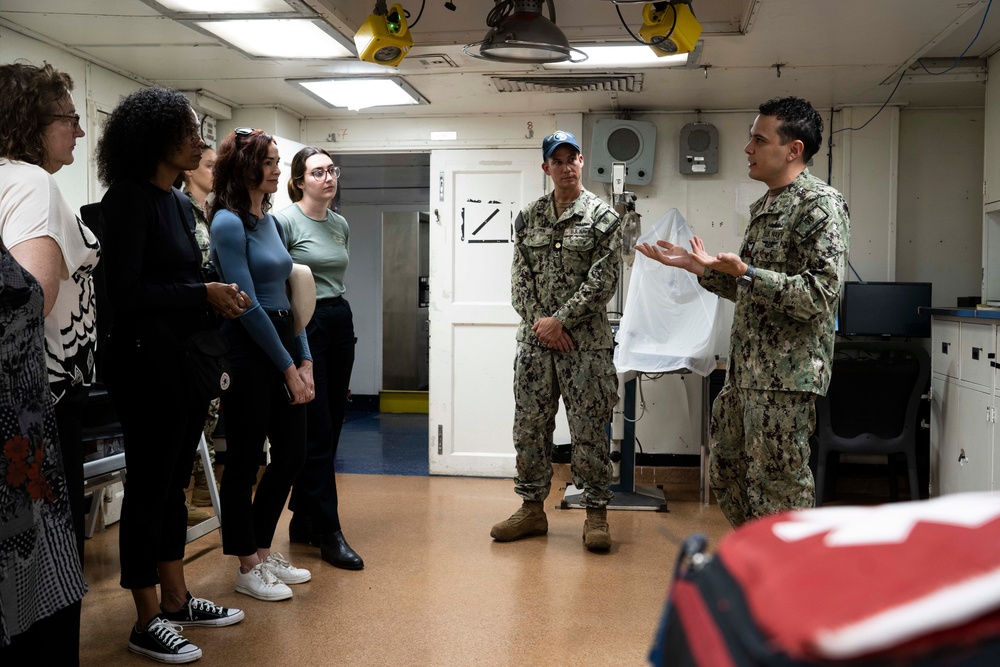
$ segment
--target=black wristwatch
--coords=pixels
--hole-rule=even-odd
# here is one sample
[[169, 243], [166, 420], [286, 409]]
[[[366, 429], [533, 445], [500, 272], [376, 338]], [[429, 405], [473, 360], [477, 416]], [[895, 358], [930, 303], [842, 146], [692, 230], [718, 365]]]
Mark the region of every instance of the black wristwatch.
[[755, 276], [755, 267], [748, 264], [746, 272], [737, 278], [737, 282], [738, 286], [749, 287], [753, 284]]

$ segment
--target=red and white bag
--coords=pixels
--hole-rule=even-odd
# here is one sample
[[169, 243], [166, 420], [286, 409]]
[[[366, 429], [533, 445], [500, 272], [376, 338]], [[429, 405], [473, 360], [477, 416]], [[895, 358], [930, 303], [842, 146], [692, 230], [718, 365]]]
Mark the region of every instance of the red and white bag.
[[812, 665], [816, 664], [927, 665], [1000, 665], [1000, 493], [953, 494], [926, 501], [867, 506], [828, 507], [782, 513], [744, 525], [723, 539], [714, 557], [705, 556], [694, 538], [685, 545], [688, 566], [677, 573], [651, 660], [656, 665]]

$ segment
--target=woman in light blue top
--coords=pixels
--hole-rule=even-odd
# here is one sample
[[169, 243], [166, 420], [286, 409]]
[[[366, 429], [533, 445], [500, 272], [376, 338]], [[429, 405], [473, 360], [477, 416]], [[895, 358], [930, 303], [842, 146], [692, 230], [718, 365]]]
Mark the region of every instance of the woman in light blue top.
[[344, 281], [349, 259], [349, 229], [346, 220], [329, 208], [337, 192], [340, 171], [327, 151], [314, 147], [305, 147], [292, 160], [288, 191], [293, 204], [277, 214], [289, 253], [296, 262], [311, 267], [316, 283], [317, 301], [315, 312], [306, 329], [314, 364], [316, 399], [307, 406], [307, 462], [295, 482], [289, 505], [294, 514], [289, 527], [290, 541], [318, 544], [322, 559], [339, 568], [359, 571], [365, 564], [346, 541], [341, 530], [335, 472], [335, 459], [345, 413], [356, 343], [350, 305], [344, 297]]
[[[215, 198], [210, 209], [211, 256], [226, 282], [238, 281], [251, 302], [238, 319], [224, 322], [223, 329], [229, 339], [232, 383], [221, 404], [227, 425], [227, 453], [220, 494], [224, 553], [239, 557], [236, 591], [267, 601], [293, 597], [288, 585], [309, 581], [310, 571], [292, 566], [281, 554], [270, 550], [274, 532], [293, 482], [305, 460], [305, 404], [313, 399], [312, 363], [304, 330], [295, 336], [285, 284], [293, 266], [274, 218], [268, 212], [271, 195], [277, 190], [280, 173], [278, 149], [272, 137], [259, 130], [239, 128], [225, 138], [219, 148], [214, 175]], [[254, 487], [265, 441], [270, 441], [270, 461], [254, 493]]]

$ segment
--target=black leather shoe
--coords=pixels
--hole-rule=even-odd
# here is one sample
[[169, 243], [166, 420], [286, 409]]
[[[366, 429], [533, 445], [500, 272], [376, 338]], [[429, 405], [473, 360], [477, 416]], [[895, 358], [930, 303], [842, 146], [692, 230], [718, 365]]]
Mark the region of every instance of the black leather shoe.
[[361, 570], [364, 566], [363, 559], [349, 546], [340, 530], [324, 535], [320, 545], [322, 559], [336, 567], [351, 570]]
[[321, 536], [314, 531], [311, 518], [307, 514], [294, 512], [289, 524], [289, 539], [291, 543], [310, 544], [316, 546], [321, 545]]

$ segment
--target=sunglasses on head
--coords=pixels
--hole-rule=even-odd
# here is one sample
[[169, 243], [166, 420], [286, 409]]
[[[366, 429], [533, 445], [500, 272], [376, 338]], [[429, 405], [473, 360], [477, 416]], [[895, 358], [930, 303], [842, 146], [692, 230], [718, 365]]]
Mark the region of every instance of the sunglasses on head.
[[249, 127], [240, 127], [234, 129], [233, 132], [236, 137], [245, 137], [253, 135], [262, 135], [270, 140], [273, 137], [262, 130]]

